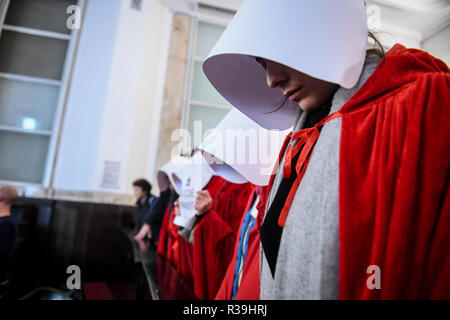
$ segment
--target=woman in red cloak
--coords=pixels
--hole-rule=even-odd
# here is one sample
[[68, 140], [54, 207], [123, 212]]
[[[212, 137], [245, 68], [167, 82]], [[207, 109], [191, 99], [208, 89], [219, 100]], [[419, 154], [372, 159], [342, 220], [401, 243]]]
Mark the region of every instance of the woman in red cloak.
[[[265, 214], [261, 229], [261, 299], [450, 299], [450, 194], [449, 190], [450, 120], [446, 112], [450, 102], [450, 71], [445, 63], [420, 50], [406, 48], [398, 43], [384, 55], [381, 48], [375, 53], [367, 49], [368, 35], [365, 6], [363, 0], [284, 1], [246, 0], [203, 65], [205, 73], [216, 89], [238, 109], [266, 128], [285, 129], [293, 125], [294, 129], [285, 142], [271, 180]], [[273, 108], [279, 100], [285, 102], [278, 108]]]

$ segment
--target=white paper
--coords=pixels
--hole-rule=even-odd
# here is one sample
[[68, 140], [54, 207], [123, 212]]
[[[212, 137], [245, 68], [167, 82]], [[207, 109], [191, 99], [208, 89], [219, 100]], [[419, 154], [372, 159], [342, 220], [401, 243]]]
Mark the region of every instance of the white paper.
[[192, 229], [195, 219], [196, 211], [194, 206], [198, 191], [202, 190], [208, 183], [212, 177], [212, 173], [204, 161], [201, 152], [196, 152], [191, 159], [190, 165], [181, 172], [177, 174], [173, 174], [173, 179], [181, 183], [180, 196], [178, 200], [180, 211], [180, 216], [177, 216], [174, 220], [174, 224], [188, 229]]
[[280, 88], [267, 88], [265, 71], [254, 57], [259, 57], [277, 62], [318, 79], [339, 84], [348, 89], [356, 84], [362, 71], [368, 39], [367, 19], [364, 0], [285, 0], [281, 1], [267, 0], [246, 0], [242, 5], [216, 44], [203, 65], [203, 69], [208, 79], [226, 100], [266, 129], [286, 129], [293, 125], [299, 106], [288, 100], [282, 108], [273, 113], [284, 97]]

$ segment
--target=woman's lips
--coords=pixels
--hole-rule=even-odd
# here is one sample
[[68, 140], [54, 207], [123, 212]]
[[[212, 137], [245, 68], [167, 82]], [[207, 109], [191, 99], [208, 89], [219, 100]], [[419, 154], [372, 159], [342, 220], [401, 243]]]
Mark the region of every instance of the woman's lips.
[[301, 90], [304, 87], [302, 86], [288, 93], [286, 96], [288, 99], [294, 102], [298, 102], [300, 98]]

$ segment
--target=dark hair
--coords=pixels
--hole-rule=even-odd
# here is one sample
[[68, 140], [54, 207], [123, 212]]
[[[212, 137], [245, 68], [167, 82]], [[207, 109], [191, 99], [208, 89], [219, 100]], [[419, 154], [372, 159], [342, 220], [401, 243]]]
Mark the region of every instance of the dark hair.
[[151, 195], [150, 194], [152, 187], [151, 183], [149, 182], [145, 179], [138, 179], [133, 182], [133, 186], [140, 187], [147, 195]]
[[379, 40], [372, 31], [369, 31], [368, 35], [370, 39], [372, 39], [373, 40], [375, 44], [374, 48], [371, 48], [367, 50], [367, 53], [370, 54], [375, 54], [384, 59], [386, 54], [385, 50], [383, 46]]

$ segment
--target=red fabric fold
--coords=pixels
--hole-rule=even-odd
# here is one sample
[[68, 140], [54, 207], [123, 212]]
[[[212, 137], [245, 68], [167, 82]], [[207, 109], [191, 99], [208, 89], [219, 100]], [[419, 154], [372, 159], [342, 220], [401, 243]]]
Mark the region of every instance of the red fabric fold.
[[157, 253], [164, 258], [167, 259], [168, 243], [169, 218], [169, 212], [170, 204], [168, 204], [165, 210], [162, 223], [161, 226], [160, 234], [158, 242]]
[[[260, 235], [259, 230], [262, 223], [265, 211], [267, 196], [267, 187], [262, 187], [260, 190], [260, 198], [257, 207], [258, 215], [256, 221], [256, 228], [252, 228], [248, 237], [248, 245], [246, 257], [240, 285], [237, 291], [235, 299], [238, 300], [258, 300], [260, 296], [260, 272], [259, 268], [260, 264]], [[230, 300], [232, 297], [238, 246], [239, 244], [239, 239], [237, 236], [233, 252], [233, 256], [219, 290], [215, 298], [217, 300]], [[255, 195], [250, 197], [245, 209], [244, 212], [248, 211], [253, 203]], [[239, 234], [246, 215], [244, 215], [241, 220], [240, 228], [237, 234]]]
[[[450, 77], [448, 67], [441, 61], [420, 50], [405, 49], [402, 45], [396, 45], [363, 86], [342, 109], [342, 122], [340, 168], [340, 299], [450, 299], [450, 195], [449, 191], [450, 131], [450, 118], [448, 112], [450, 105]], [[367, 268], [372, 265], [379, 266], [381, 273], [381, 289], [369, 289]]]
[[194, 292], [199, 299], [214, 299], [220, 286], [230, 262], [232, 258], [236, 237], [244, 210], [248, 200], [254, 190], [254, 186], [249, 183], [243, 184], [233, 184], [226, 181], [220, 191], [213, 196], [213, 207], [202, 219], [194, 230], [193, 261], [194, 283]]
[[[169, 251], [172, 253], [168, 258], [172, 263], [189, 288], [194, 288], [194, 270], [193, 272], [194, 250], [193, 245], [190, 243], [178, 233], [179, 227], [172, 223], [172, 236], [169, 241], [172, 243], [173, 251]], [[205, 188], [213, 199], [214, 200], [225, 186], [227, 182], [219, 176], [213, 176]]]

